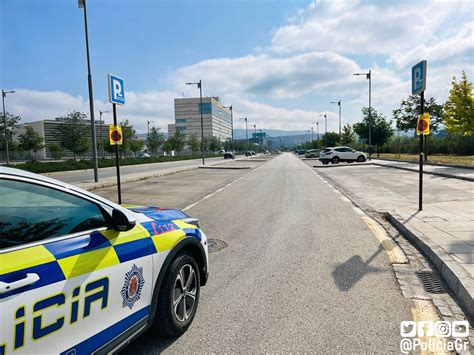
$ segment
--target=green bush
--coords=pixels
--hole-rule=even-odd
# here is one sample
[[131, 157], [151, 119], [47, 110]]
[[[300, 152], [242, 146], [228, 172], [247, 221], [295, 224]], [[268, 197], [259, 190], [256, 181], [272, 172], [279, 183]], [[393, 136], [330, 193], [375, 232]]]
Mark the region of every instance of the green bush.
[[[83, 160], [77, 161], [71, 160], [67, 160], [62, 162], [29, 162], [13, 165], [9, 165], [9, 167], [20, 169], [35, 173], [46, 173], [67, 171], [91, 169], [93, 168], [93, 164], [91, 160]], [[145, 158], [141, 158], [133, 157], [120, 159], [120, 165], [123, 166], [165, 162], [198, 159], [202, 157], [198, 155], [190, 155], [188, 156], [165, 156]], [[111, 167], [115, 166], [115, 159], [102, 159], [98, 161], [99, 168]], [[216, 157], [220, 157], [223, 155], [208, 155], [207, 158]]]

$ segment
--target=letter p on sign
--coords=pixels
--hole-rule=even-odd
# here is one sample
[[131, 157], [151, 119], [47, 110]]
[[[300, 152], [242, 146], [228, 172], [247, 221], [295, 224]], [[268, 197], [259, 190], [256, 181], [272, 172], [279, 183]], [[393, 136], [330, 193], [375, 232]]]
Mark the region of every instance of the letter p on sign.
[[108, 76], [108, 85], [109, 101], [113, 104], [123, 105], [125, 104], [124, 81], [123, 79], [117, 76], [110, 74]]

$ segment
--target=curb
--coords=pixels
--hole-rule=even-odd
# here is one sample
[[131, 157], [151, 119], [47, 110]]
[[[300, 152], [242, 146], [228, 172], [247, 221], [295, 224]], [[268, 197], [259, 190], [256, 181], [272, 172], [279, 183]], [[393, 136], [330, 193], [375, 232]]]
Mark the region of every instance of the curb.
[[[470, 181], [474, 182], [474, 178], [453, 175], [444, 173], [437, 172], [433, 172], [425, 171], [424, 169], [423, 174], [429, 174], [438, 176], [442, 177], [451, 178], [468, 181]], [[403, 170], [415, 172], [419, 172], [419, 170], [418, 169], [403, 167], [384, 164], [376, 163], [372, 162], [371, 164], [378, 166], [390, 168]]]
[[345, 165], [341, 165], [337, 164], [338, 165], [333, 164], [329, 165], [313, 165], [313, 168], [317, 168], [317, 169], [321, 168], [322, 169], [335, 168], [340, 167], [338, 168], [351, 167], [356, 167], [373, 165], [376, 163], [366, 162], [363, 163], [356, 163], [355, 165], [349, 164]]
[[[474, 170], [474, 166], [467, 165], [451, 164], [445, 164], [441, 163], [431, 162], [428, 161], [423, 163], [424, 165], [428, 165], [446, 167], [468, 169]], [[418, 163], [417, 161], [403, 160], [398, 159], [382, 158], [374, 158], [372, 159], [387, 161], [399, 162], [414, 163], [414, 164]]]
[[457, 264], [455, 260], [438, 245], [420, 232], [415, 232], [409, 229], [401, 222], [402, 218], [394, 211], [388, 211], [386, 215], [389, 222], [406, 238], [415, 244], [428, 258], [435, 266], [440, 273], [450, 289], [461, 303], [464, 307], [469, 317], [474, 320], [474, 280], [467, 271]]
[[206, 166], [200, 166], [197, 168], [202, 169], [219, 169], [236, 170], [247, 169], [251, 169], [251, 167], [243, 166]]

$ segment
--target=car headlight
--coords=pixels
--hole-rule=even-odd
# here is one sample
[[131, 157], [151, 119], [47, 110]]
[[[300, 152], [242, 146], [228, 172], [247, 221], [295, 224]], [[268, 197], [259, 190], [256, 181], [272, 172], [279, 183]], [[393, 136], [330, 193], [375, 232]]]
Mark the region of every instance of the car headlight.
[[189, 217], [184, 218], [180, 219], [186, 223], [196, 226], [198, 228], [200, 228], [199, 221], [197, 218]]

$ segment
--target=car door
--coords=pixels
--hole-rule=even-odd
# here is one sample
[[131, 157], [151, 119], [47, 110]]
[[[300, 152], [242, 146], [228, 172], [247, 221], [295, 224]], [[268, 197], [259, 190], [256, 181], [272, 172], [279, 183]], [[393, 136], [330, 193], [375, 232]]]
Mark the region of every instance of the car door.
[[0, 177], [0, 312], [1, 316], [0, 353], [57, 353], [64, 352], [69, 354], [90, 353], [118, 336], [126, 330], [148, 316], [152, 294], [152, 262], [153, 244], [149, 235], [140, 225], [126, 232], [118, 232], [108, 227], [110, 223], [106, 206], [88, 197], [47, 184], [22, 178]]

